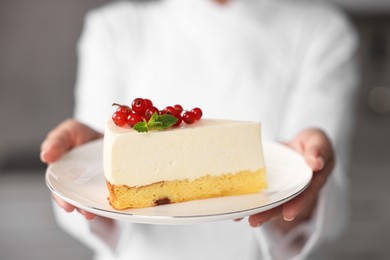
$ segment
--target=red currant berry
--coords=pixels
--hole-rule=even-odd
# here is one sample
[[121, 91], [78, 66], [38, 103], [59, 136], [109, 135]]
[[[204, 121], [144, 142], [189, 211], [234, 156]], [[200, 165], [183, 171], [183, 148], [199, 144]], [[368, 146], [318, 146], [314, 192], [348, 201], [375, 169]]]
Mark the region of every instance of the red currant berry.
[[154, 113], [155, 113], [159, 114], [159, 110], [155, 107], [153, 106], [149, 108], [148, 108], [145, 113], [145, 119], [148, 120], [152, 117]]
[[174, 105], [175, 110], [176, 108], [177, 113], [181, 114], [183, 111], [183, 107], [179, 104], [175, 104], [177, 105]]
[[177, 122], [172, 126], [179, 126], [182, 122], [182, 118], [181, 114], [178, 113], [174, 116], [178, 119]]
[[125, 114], [129, 114], [131, 113], [131, 109], [127, 106], [119, 106], [117, 110], [115, 111], [120, 112]]
[[138, 114], [138, 113], [131, 109], [130, 110], [128, 114], [129, 115], [134, 114]]
[[197, 107], [191, 110], [191, 113], [192, 111], [195, 115], [195, 119], [197, 120], [200, 120], [202, 116], [202, 114], [203, 114], [201, 109]]
[[137, 113], [141, 115], [143, 115], [145, 112], [147, 108], [147, 104], [144, 99], [140, 98], [137, 98], [133, 100], [132, 105], [132, 109]]
[[118, 126], [122, 126], [125, 125], [127, 118], [127, 114], [120, 112], [114, 112], [113, 116], [112, 114], [112, 119], [114, 123]]
[[168, 114], [174, 116], [176, 115], [176, 110], [175, 108], [171, 106], [168, 106], [162, 110], [161, 114]]
[[128, 114], [130, 113], [131, 109], [129, 106], [117, 104], [118, 103], [114, 103], [111, 105], [116, 106], [118, 106], [117, 110], [115, 111], [123, 113]]
[[138, 114], [130, 114], [129, 116], [128, 114], [127, 120], [127, 124], [131, 127], [132, 127], [143, 120], [143, 117]]
[[190, 111], [186, 111], [186, 113], [185, 111], [182, 117], [183, 121], [188, 124], [191, 124], [195, 122], [195, 115], [194, 113]]
[[144, 100], [146, 103], [146, 107], [149, 108], [153, 107], [153, 105], [152, 101], [148, 99], [144, 99]]

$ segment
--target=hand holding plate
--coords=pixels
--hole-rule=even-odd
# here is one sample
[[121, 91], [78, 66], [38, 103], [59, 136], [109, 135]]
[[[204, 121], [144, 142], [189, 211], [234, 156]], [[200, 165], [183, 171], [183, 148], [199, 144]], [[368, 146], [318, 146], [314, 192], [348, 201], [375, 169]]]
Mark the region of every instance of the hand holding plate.
[[306, 190], [301, 194], [293, 199], [279, 206], [268, 211], [253, 215], [249, 217], [249, 222], [252, 227], [257, 227], [266, 222], [272, 219], [274, 224], [284, 232], [288, 232], [292, 228], [303, 220], [310, 218], [312, 212], [315, 207], [320, 190], [324, 185], [334, 166], [334, 153], [329, 139], [324, 132], [318, 129], [308, 129], [301, 132], [290, 142], [285, 144], [300, 153], [314, 173], [310, 184]]
[[[102, 137], [102, 134], [81, 123], [76, 121], [72, 119], [69, 119], [64, 121], [51, 131], [49, 133], [46, 138], [41, 145], [41, 150], [40, 157], [42, 162], [50, 164], [60, 159], [65, 153], [74, 148], [80, 145], [89, 141], [97, 139]], [[57, 204], [61, 207], [67, 212], [71, 212], [75, 209], [77, 210], [88, 219], [93, 219], [95, 215], [84, 210], [78, 209], [74, 206], [63, 200], [53, 193], [52, 195]]]

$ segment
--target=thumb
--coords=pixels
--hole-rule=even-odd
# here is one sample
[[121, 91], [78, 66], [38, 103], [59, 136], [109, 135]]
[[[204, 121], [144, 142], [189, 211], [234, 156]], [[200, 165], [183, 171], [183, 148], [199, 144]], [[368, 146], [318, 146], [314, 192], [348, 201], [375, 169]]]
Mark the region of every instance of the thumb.
[[325, 164], [325, 160], [324, 158], [323, 151], [317, 146], [310, 146], [303, 151], [303, 158], [304, 156], [306, 162], [309, 166], [314, 172], [319, 171], [323, 169]]
[[301, 153], [304, 158], [306, 162], [313, 171], [318, 171], [322, 170], [325, 166], [327, 162], [333, 159], [333, 152], [330, 141], [326, 134], [322, 131], [318, 129], [313, 128], [302, 131], [298, 134], [292, 141], [289, 146]]

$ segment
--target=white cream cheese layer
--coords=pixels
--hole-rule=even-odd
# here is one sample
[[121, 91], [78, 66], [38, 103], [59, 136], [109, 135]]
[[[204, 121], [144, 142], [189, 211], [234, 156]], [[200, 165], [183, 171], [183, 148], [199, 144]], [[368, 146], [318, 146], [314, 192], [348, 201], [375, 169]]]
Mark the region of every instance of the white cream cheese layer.
[[139, 133], [129, 127], [117, 127], [110, 118], [106, 124], [104, 139], [104, 171], [106, 180], [115, 185], [143, 186], [162, 181], [184, 179], [193, 179], [207, 175], [214, 176], [227, 173], [235, 173], [245, 170], [255, 171], [264, 167], [264, 163], [261, 140], [260, 124], [256, 122], [247, 122], [203, 119], [191, 125], [160, 131], [150, 131], [146, 133]]

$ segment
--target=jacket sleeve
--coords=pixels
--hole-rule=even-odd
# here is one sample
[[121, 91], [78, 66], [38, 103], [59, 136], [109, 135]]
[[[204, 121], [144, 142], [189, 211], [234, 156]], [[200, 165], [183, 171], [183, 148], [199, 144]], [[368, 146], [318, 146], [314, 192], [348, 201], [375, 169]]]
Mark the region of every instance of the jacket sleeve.
[[[78, 47], [78, 54], [79, 62], [76, 86], [75, 118], [98, 130], [103, 131], [105, 117], [109, 117], [112, 112], [111, 104], [106, 104], [107, 100], [111, 100], [115, 102], [114, 97], [117, 96], [115, 84], [118, 84], [118, 71], [116, 67], [118, 64], [116, 60], [117, 55], [114, 55], [114, 49], [111, 35], [110, 23], [101, 11], [101, 9], [96, 9], [89, 12], [86, 16], [82, 33]], [[120, 222], [99, 217], [91, 221], [87, 221], [82, 215], [75, 212], [69, 213], [65, 212], [55, 204], [54, 210], [57, 221], [62, 228], [100, 255], [108, 255], [115, 252], [120, 234], [125, 232], [123, 228], [119, 228]]]
[[309, 35], [304, 36], [307, 41], [300, 53], [306, 53], [297, 64], [296, 78], [292, 82], [284, 112], [283, 124], [277, 135], [280, 141], [291, 140], [294, 135], [306, 128], [313, 127], [320, 128], [330, 137], [336, 156], [336, 165], [326, 184], [321, 191], [314, 215], [307, 223], [303, 223], [286, 235], [281, 235], [267, 223], [264, 228], [264, 232], [259, 232], [258, 235], [263, 249], [268, 259], [303, 259], [323, 242], [336, 237], [347, 223], [349, 211], [347, 172], [350, 146], [355, 117], [354, 110], [357, 85], [356, 61], [357, 39], [355, 32], [343, 15], [337, 12], [325, 11], [316, 15], [323, 15], [323, 23], [316, 25]]
[[109, 259], [114, 258], [114, 256], [119, 249], [119, 245], [120, 237], [123, 232], [128, 232], [127, 228], [121, 222], [110, 219], [107, 219], [99, 216], [92, 220], [86, 220], [82, 215], [75, 211], [70, 213], [66, 212], [53, 202], [54, 214], [59, 225], [64, 231], [71, 235], [94, 252], [100, 257], [105, 256]]
[[115, 51], [114, 31], [108, 17], [106, 17], [101, 9], [96, 9], [88, 12], [85, 19], [84, 26], [77, 48], [78, 63], [77, 74], [77, 79], [75, 85], [75, 106], [74, 115], [76, 119], [98, 130], [103, 131], [104, 122], [110, 115], [113, 111], [111, 105], [107, 100], [111, 100], [112, 103], [119, 102], [114, 98], [120, 96], [117, 92], [120, 81], [118, 57]]

